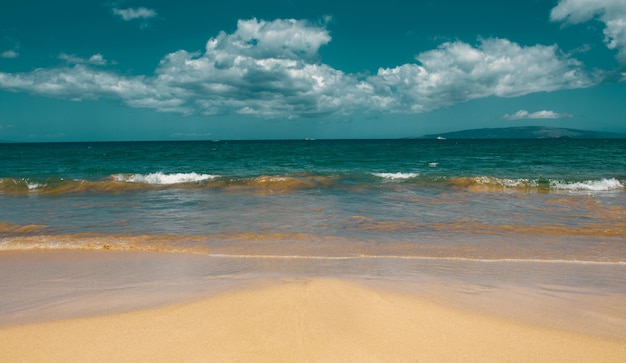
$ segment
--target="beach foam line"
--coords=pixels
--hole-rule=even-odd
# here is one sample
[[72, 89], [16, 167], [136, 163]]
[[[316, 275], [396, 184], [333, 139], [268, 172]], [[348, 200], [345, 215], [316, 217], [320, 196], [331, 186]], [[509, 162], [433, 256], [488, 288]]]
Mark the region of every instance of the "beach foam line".
[[430, 261], [448, 261], [494, 263], [500, 262], [569, 264], [626, 266], [626, 261], [619, 260], [611, 261], [575, 259], [533, 258], [522, 258], [500, 257], [485, 258], [437, 255], [420, 255], [410, 254], [404, 255], [382, 254], [377, 255], [360, 253], [356, 254], [334, 255], [310, 254], [289, 254], [261, 253], [252, 254], [248, 253], [229, 253], [211, 252], [217, 248], [198, 246], [191, 246], [187, 247], [171, 245], [155, 242], [144, 244], [142, 243], [151, 240], [148, 236], [135, 237], [135, 241], [129, 241], [117, 238], [113, 240], [109, 238], [90, 237], [67, 243], [46, 238], [32, 243], [29, 237], [19, 238], [29, 242], [6, 243], [9, 239], [0, 240], [0, 252], [39, 251], [53, 251], [57, 250], [78, 251], [138, 251], [149, 252], [194, 254], [217, 258], [242, 259], [309, 260], [370, 260], [378, 259], [401, 260]]
[[245, 361], [266, 362], [295, 361], [331, 362], [412, 361], [538, 361], [562, 362], [583, 361], [621, 362], [626, 354], [625, 341], [604, 339], [576, 333], [554, 330], [443, 306], [423, 298], [366, 287], [350, 281], [331, 279], [289, 280], [231, 292], [193, 302], [112, 315], [7, 327], [0, 329], [0, 341], [4, 342], [0, 355], [0, 361], [92, 362], [99, 361]]
[[[426, 241], [388, 241], [373, 239], [369, 241], [339, 236], [297, 233], [219, 233], [199, 235], [161, 234], [123, 234], [81, 233], [49, 234], [54, 231], [47, 226], [0, 223], [0, 251], [63, 250], [91, 250], [144, 251], [200, 254], [218, 257], [304, 259], [372, 259], [376, 258], [399, 259], [429, 259], [471, 261], [503, 261], [599, 264], [626, 264], [626, 256], [622, 241], [611, 233], [608, 239], [597, 239], [586, 234], [572, 235], [585, 238], [581, 241], [573, 241], [562, 248], [554, 248], [550, 240], [532, 239], [522, 246], [502, 243], [484, 236], [476, 236], [473, 241], [454, 246]], [[536, 235], [526, 234], [532, 238]]]
[[603, 261], [581, 260], [549, 259], [506, 258], [494, 258], [490, 259], [482, 258], [454, 257], [426, 256], [419, 256], [409, 255], [405, 256], [393, 255], [369, 255], [347, 256], [321, 256], [312, 255], [308, 256], [302, 255], [284, 255], [262, 254], [220, 254], [206, 253], [208, 257], [224, 258], [261, 259], [274, 259], [331, 260], [355, 260], [382, 259], [442, 261], [482, 262], [489, 263], [504, 263], [508, 262], [527, 263], [573, 264], [596, 265], [621, 265], [626, 266], [626, 261]]

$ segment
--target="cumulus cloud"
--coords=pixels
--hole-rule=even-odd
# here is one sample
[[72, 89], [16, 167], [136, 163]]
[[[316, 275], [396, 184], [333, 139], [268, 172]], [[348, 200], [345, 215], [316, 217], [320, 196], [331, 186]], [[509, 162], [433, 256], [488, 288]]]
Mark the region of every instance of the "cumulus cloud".
[[427, 111], [474, 99], [492, 96], [507, 97], [514, 97], [536, 92], [573, 88], [588, 87], [595, 82], [583, 71], [581, 63], [560, 53], [556, 45], [549, 46], [539, 45], [524, 47], [505, 39], [485, 39], [475, 46], [460, 41], [444, 43], [436, 49], [419, 54], [416, 58], [419, 63], [407, 64], [393, 68], [380, 68], [377, 75], [368, 79], [376, 88], [376, 93], [387, 97], [394, 105], [394, 109], [414, 112]]
[[19, 54], [17, 51], [13, 50], [8, 50], [1, 53], [0, 52], [0, 57], [3, 58], [16, 58], [20, 55]]
[[458, 41], [444, 43], [436, 49], [418, 54], [415, 62], [391, 68], [380, 68], [376, 74], [366, 77], [347, 73], [320, 62], [319, 49], [332, 41], [326, 25], [303, 20], [281, 19], [270, 21], [251, 19], [239, 21], [233, 33], [220, 32], [217, 36], [210, 38], [202, 52], [176, 51], [163, 57], [153, 75], [129, 77], [91, 67], [106, 62], [99, 53], [87, 59], [66, 55], [61, 58], [70, 64], [63, 67], [41, 69], [26, 73], [0, 73], [0, 89], [30, 92], [49, 96], [77, 99], [105, 97], [118, 99], [132, 107], [151, 108], [158, 111], [208, 115], [234, 113], [270, 118], [293, 118], [346, 115], [356, 112], [373, 113], [414, 113], [425, 112], [483, 97], [514, 97], [530, 93], [592, 86], [595, 82], [585, 71], [582, 64], [568, 55], [561, 53], [556, 45], [522, 46], [505, 39], [485, 39], [474, 45]]
[[511, 120], [536, 119], [550, 119], [571, 118], [572, 116], [571, 114], [565, 113], [560, 114], [551, 110], [543, 110], [531, 113], [525, 110], [520, 110], [513, 114], [506, 114], [501, 118]]
[[143, 7], [137, 8], [125, 8], [127, 9], [113, 8], [112, 10], [115, 15], [120, 17], [126, 21], [130, 21], [136, 19], [147, 19], [155, 17], [158, 15], [155, 10]]
[[230, 112], [268, 117], [284, 117], [315, 116], [351, 109], [351, 100], [358, 91], [356, 78], [318, 62], [318, 49], [330, 41], [330, 35], [324, 27], [300, 20], [277, 20], [270, 22], [253, 19], [238, 22], [237, 30], [232, 34], [221, 33], [208, 41], [203, 54], [180, 51], [172, 53], [162, 59], [156, 73], [156, 82], [162, 87], [176, 89], [194, 101], [195, 107], [205, 114], [216, 114]]
[[561, 21], [570, 24], [576, 24], [585, 22], [596, 19], [604, 23], [605, 27], [603, 31], [604, 35], [604, 40], [608, 48], [618, 50], [618, 59], [622, 64], [626, 64], [626, 1], [622, 0], [560, 0], [557, 6], [553, 8], [550, 15], [552, 21]]

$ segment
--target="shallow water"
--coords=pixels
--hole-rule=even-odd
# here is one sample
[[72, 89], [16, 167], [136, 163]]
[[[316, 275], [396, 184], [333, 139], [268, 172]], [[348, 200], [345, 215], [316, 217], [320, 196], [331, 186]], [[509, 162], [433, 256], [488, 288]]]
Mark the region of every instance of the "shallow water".
[[222, 293], [253, 286], [320, 279], [339, 279], [356, 282], [379, 290], [386, 290], [436, 302], [443, 305], [534, 325], [626, 341], [626, 307], [623, 303], [626, 293], [626, 265], [613, 264], [527, 261], [478, 261], [434, 258], [404, 259], [379, 257], [375, 258], [300, 258], [213, 256], [191, 254], [101, 251], [62, 251], [0, 252], [0, 326], [117, 313], [207, 298]]
[[[0, 325], [118, 312], [199, 298], [252, 283], [296, 279], [341, 278], [434, 299], [444, 304], [541, 325], [622, 340], [626, 339], [626, 187], [626, 140], [378, 140], [370, 141], [322, 141], [0, 144]], [[172, 253], [131, 253], [127, 251], [156, 251]]]
[[0, 144], [0, 250], [47, 248], [189, 251], [219, 255], [340, 257], [375, 256], [572, 261], [626, 263], [626, 140], [392, 140], [346, 141], [296, 141]]

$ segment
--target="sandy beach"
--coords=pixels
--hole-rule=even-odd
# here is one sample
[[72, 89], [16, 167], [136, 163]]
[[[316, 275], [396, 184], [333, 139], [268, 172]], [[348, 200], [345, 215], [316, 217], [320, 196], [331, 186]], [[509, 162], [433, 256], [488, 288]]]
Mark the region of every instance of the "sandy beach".
[[[14, 362], [121, 361], [322, 361], [480, 361], [621, 362], [626, 356], [626, 340], [618, 338], [609, 339], [562, 329], [553, 329], [520, 320], [504, 318], [469, 309], [461, 309], [420, 295], [378, 287], [373, 283], [344, 278], [306, 276], [231, 280], [231, 284], [215, 283], [203, 284], [196, 280], [202, 256], [177, 256], [123, 253], [109, 254], [58, 253], [2, 254], [3, 270], [12, 269], [17, 279], [24, 262], [40, 259], [40, 265], [31, 276], [21, 277], [22, 284], [37, 274], [49, 274], [56, 283], [85, 293], [59, 296], [37, 297], [23, 289], [15, 292], [49, 309], [31, 307], [30, 314], [13, 310], [22, 321], [9, 321], [0, 326], [0, 361]], [[155, 281], [154, 271], [169, 268], [165, 260], [188, 263], [184, 274], [170, 273], [172, 281], [161, 277], [156, 280], [165, 287], [157, 295], [145, 281]], [[120, 278], [132, 271], [142, 270], [144, 275], [122, 285]], [[187, 276], [188, 288], [167, 289], [181, 282], [182, 275]], [[91, 281], [91, 293], [79, 284], [80, 280]], [[117, 304], [113, 296], [123, 297], [129, 304]], [[26, 316], [39, 311], [40, 318], [29, 321]], [[73, 279], [58, 277], [66, 273], [82, 277]], [[94, 310], [81, 310], [77, 307], [94, 304]], [[74, 315], [54, 315], [69, 309], [74, 311]], [[10, 287], [5, 277], [2, 287], [4, 293]], [[7, 301], [3, 306], [5, 311], [16, 305]], [[117, 268], [133, 260], [132, 267]], [[135, 291], [145, 299], [140, 299], [127, 291]], [[109, 277], [94, 277], [108, 271]], [[49, 263], [52, 255], [59, 264]], [[96, 272], [89, 275], [90, 264]], [[59, 305], [67, 305], [68, 309], [59, 309]], [[75, 263], [70, 268], [67, 258]], [[101, 283], [110, 280], [110, 287]], [[199, 263], [194, 269], [193, 260]]]

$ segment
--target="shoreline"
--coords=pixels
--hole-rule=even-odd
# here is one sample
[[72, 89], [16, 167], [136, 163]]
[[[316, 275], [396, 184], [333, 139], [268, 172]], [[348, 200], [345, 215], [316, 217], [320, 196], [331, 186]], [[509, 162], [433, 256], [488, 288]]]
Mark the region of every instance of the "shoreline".
[[[196, 254], [214, 257], [236, 258], [299, 259], [374, 259], [451, 260], [485, 262], [524, 262], [626, 265], [626, 256], [620, 236], [626, 236], [626, 232], [613, 227], [599, 226], [595, 229], [545, 226], [531, 230], [523, 226], [515, 228], [509, 225], [488, 227], [484, 225], [471, 226], [443, 224], [427, 225], [443, 232], [457, 232], [450, 235], [437, 234], [435, 239], [452, 238], [452, 242], [463, 242], [459, 231], [476, 232], [472, 228], [488, 230], [487, 234], [475, 235], [476, 242], [471, 246], [438, 243], [430, 237], [417, 244], [410, 240], [382, 240], [331, 236], [324, 236], [302, 233], [217, 233], [206, 235], [169, 234], [79, 233], [47, 234], [45, 226], [12, 224], [0, 222], [0, 233], [7, 233], [0, 247], [0, 253], [58, 251], [84, 251], [157, 252], [179, 254]], [[405, 228], [403, 223], [376, 222], [360, 217], [350, 217], [348, 223], [362, 224], [373, 232]], [[508, 243], [504, 243], [500, 232], [506, 232]], [[519, 245], [516, 238], [527, 238], [526, 243]], [[561, 244], [564, 248], [553, 248]]]
[[[524, 276], [524, 286], [510, 277], [537, 267], [511, 263], [507, 265], [510, 276], [499, 270], [475, 270], [479, 264], [458, 261], [441, 265], [428, 261], [406, 267], [395, 261], [378, 261], [365, 265], [343, 261], [245, 261], [188, 254], [170, 254], [154, 252], [85, 251], [0, 252], [0, 294], [0, 339], [12, 349], [0, 352], [0, 361], [61, 361], [70, 358], [83, 361], [112, 360], [293, 360], [395, 360], [534, 360], [566, 361], [571, 360], [618, 361], [626, 355], [626, 308], [622, 307], [626, 294], [609, 286], [604, 290], [592, 290], [587, 286], [598, 280], [592, 272], [607, 266], [568, 266], [580, 272], [571, 285], [557, 284], [544, 276], [546, 271]], [[616, 285], [622, 282], [623, 267], [619, 267]]]

